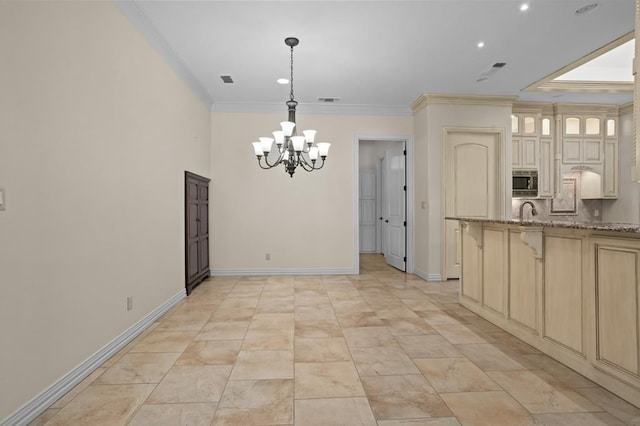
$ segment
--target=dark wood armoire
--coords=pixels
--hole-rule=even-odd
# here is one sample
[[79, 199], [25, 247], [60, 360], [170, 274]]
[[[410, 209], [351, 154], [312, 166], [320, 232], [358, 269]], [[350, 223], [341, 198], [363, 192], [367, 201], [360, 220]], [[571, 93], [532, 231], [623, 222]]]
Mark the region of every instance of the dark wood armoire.
[[210, 272], [209, 263], [209, 228], [208, 224], [209, 212], [209, 185], [210, 179], [185, 171], [185, 252], [186, 288], [187, 296], [202, 281], [208, 277]]

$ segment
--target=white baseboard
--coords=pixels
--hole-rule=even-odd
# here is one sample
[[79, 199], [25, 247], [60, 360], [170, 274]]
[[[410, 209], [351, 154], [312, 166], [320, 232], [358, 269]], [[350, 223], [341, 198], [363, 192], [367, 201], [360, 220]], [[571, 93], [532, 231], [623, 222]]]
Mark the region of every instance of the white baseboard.
[[413, 273], [426, 281], [433, 282], [441, 282], [442, 280], [442, 275], [440, 274], [429, 274], [425, 272], [418, 269], [415, 269]]
[[210, 270], [210, 276], [256, 276], [263, 275], [267, 276], [282, 275], [357, 275], [358, 271], [349, 268], [343, 269], [291, 269], [284, 268], [280, 269], [248, 270]]
[[93, 355], [83, 362], [12, 414], [0, 422], [1, 426], [20, 426], [27, 425], [101, 365], [151, 325], [166, 312], [180, 301], [186, 297], [186, 291], [182, 290], [161, 305], [113, 340]]

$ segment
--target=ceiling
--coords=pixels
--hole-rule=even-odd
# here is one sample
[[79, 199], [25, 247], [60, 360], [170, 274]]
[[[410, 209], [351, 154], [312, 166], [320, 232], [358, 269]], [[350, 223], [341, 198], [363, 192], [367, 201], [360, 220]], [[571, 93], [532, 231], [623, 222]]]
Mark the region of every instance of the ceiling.
[[[519, 0], [327, 1], [136, 1], [115, 2], [202, 99], [216, 110], [247, 111], [283, 109], [290, 87], [277, 84], [276, 79], [289, 76], [289, 49], [284, 43], [284, 37], [295, 36], [301, 40], [294, 52], [294, 88], [300, 111], [410, 113], [410, 104], [424, 93], [497, 95], [518, 96], [521, 101], [610, 103], [621, 105], [632, 101], [631, 93], [575, 93], [522, 91], [530, 85], [634, 30], [635, 0], [529, 0], [529, 10], [522, 13]], [[481, 82], [476, 81], [497, 62], [505, 62], [505, 66]], [[576, 10], [597, 1], [598, 7], [582, 15], [576, 15]], [[340, 100], [330, 105], [318, 102], [319, 97], [336, 97]], [[230, 75], [235, 83], [224, 84], [220, 75]], [[479, 41], [486, 43], [483, 48], [476, 47]]]

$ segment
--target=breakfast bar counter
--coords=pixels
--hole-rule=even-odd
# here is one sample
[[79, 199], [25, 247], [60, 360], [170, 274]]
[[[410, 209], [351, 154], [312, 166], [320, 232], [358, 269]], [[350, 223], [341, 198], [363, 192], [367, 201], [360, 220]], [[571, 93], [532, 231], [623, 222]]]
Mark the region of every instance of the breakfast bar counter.
[[632, 224], [508, 220], [446, 217], [460, 222], [460, 252], [461, 276], [460, 304], [637, 406], [640, 406], [640, 225]]

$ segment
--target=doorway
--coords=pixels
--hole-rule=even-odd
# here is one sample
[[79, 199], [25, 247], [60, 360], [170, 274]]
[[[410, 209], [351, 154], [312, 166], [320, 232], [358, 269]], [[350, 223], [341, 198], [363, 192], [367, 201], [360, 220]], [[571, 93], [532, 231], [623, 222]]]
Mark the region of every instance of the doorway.
[[356, 196], [357, 200], [356, 215], [356, 256], [358, 257], [356, 265], [359, 269], [359, 253], [379, 253], [384, 255], [386, 263], [400, 270], [408, 272], [412, 270], [411, 254], [413, 250], [412, 243], [412, 209], [408, 206], [414, 204], [411, 192], [412, 182], [408, 168], [412, 163], [409, 156], [412, 151], [408, 138], [357, 138], [356, 143]]

